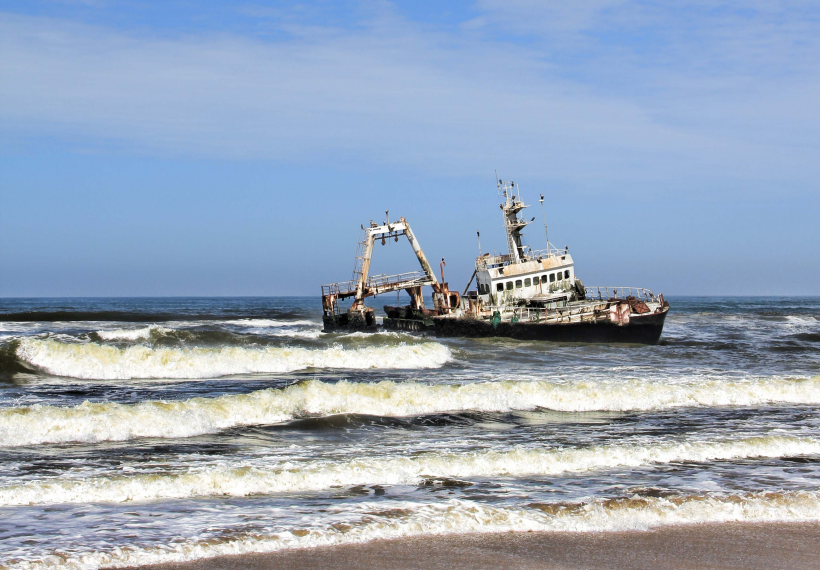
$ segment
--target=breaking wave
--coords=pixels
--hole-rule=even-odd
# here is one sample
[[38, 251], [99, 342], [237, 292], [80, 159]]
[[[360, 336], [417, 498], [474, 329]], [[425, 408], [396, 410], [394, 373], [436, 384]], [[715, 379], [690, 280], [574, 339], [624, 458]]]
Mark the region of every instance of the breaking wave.
[[[148, 437], [175, 438], [200, 435], [238, 426], [282, 423], [298, 417], [349, 414], [380, 416], [411, 416], [464, 411], [501, 412], [542, 408], [567, 412], [600, 411], [638, 411], [689, 406], [745, 406], [767, 404], [820, 404], [820, 376], [808, 379], [766, 379], [723, 381], [714, 380], [672, 385], [643, 380], [571, 382], [539, 381], [512, 381], [482, 382], [459, 385], [440, 385], [386, 381], [372, 383], [304, 381], [281, 389], [266, 389], [246, 394], [173, 401], [149, 401], [133, 404], [87, 402], [71, 407], [40, 405], [0, 408], [0, 447], [79, 441], [90, 442]], [[323, 355], [327, 359], [337, 358], [336, 365], [356, 357], [359, 367], [372, 360], [382, 367], [434, 366], [450, 358], [447, 349], [435, 343], [377, 349], [339, 350]], [[268, 349], [300, 354], [325, 351], [307, 351], [303, 349]], [[115, 355], [123, 352], [112, 347]], [[76, 366], [78, 359], [68, 361]]]
[[[151, 325], [146, 327], [129, 329], [97, 330], [94, 334], [101, 341], [150, 341], [154, 343], [170, 340], [188, 342], [202, 341], [206, 342], [221, 341], [229, 343], [238, 339], [233, 333], [222, 330], [209, 330], [178, 328], [170, 328], [158, 325]], [[324, 333], [316, 324], [308, 321], [298, 321], [294, 323], [304, 323], [293, 327], [283, 321], [279, 324], [273, 325], [242, 325], [250, 332], [258, 331], [262, 333], [262, 337], [279, 337], [313, 339], [320, 338]], [[190, 326], [196, 323], [182, 323]], [[241, 321], [230, 321], [235, 324]], [[313, 325], [306, 329], [307, 324]]]
[[276, 533], [242, 532], [216, 539], [182, 541], [156, 547], [125, 547], [107, 551], [53, 555], [34, 561], [21, 561], [14, 567], [28, 569], [57, 567], [70, 569], [135, 566], [186, 561], [228, 555], [270, 552], [289, 549], [362, 543], [380, 539], [394, 539], [430, 535], [537, 531], [544, 532], [603, 532], [643, 530], [669, 525], [733, 522], [807, 522], [820, 520], [820, 496], [814, 492], [795, 491], [791, 492], [767, 493], [682, 495], [662, 498], [637, 495], [614, 499], [595, 499], [588, 502], [567, 504], [533, 504], [528, 507], [507, 508], [454, 499], [441, 504], [393, 503], [390, 509], [379, 503], [364, 503], [355, 508], [346, 523], [286, 529]]
[[239, 319], [237, 320], [233, 320], [223, 321], [223, 324], [254, 328], [279, 327], [302, 326], [319, 326], [322, 324], [315, 321], [305, 320], [287, 320], [265, 319]]
[[27, 338], [20, 341], [16, 354], [21, 360], [54, 375], [85, 379], [183, 378], [206, 378], [242, 374], [267, 373], [282, 373], [309, 368], [359, 369], [373, 368], [388, 369], [439, 367], [452, 358], [448, 347], [433, 342], [353, 349], [334, 347], [323, 349], [310, 349], [291, 347], [248, 348], [244, 347], [197, 348], [154, 348], [140, 345], [122, 348], [94, 343], [66, 343], [48, 339]]
[[130, 340], [132, 341], [149, 339], [152, 335], [167, 334], [173, 330], [157, 325], [152, 325], [146, 327], [134, 329], [124, 329], [104, 330], [96, 331], [96, 335], [103, 340]]
[[431, 453], [410, 457], [368, 457], [336, 462], [325, 461], [286, 462], [273, 465], [252, 463], [210, 466], [172, 473], [147, 473], [129, 476], [101, 476], [82, 478], [53, 478], [0, 487], [0, 506], [11, 506], [60, 503], [118, 502], [214, 496], [244, 496], [275, 493], [315, 491], [337, 486], [348, 487], [358, 485], [419, 485], [427, 480], [500, 476], [553, 475], [584, 472], [619, 467], [635, 467], [676, 462], [691, 462], [820, 454], [820, 438], [767, 436], [723, 441], [620, 445], [605, 445], [569, 449], [516, 448], [512, 450], [451, 453]]
[[276, 337], [282, 337], [300, 339], [320, 339], [325, 333], [320, 329], [300, 329], [277, 328], [265, 332], [266, 335]]
[[301, 315], [292, 312], [260, 309], [250, 312], [226, 311], [202, 312], [188, 310], [166, 311], [136, 310], [132, 311], [110, 310], [93, 310], [89, 311], [77, 310], [26, 311], [5, 313], [0, 311], [0, 322], [54, 322], [63, 321], [67, 322], [100, 321], [146, 323], [181, 321], [223, 321], [227, 320], [244, 321], [259, 319], [260, 314], [268, 316], [273, 320], [296, 318]]

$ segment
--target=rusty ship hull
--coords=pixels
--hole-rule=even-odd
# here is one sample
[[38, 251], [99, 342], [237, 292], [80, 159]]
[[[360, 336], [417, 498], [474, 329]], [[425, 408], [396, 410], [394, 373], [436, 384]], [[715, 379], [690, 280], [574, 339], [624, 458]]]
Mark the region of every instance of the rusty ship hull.
[[578, 343], [617, 343], [655, 345], [659, 342], [668, 310], [666, 307], [660, 312], [652, 314], [633, 316], [628, 324], [622, 324], [604, 321], [572, 322], [563, 323], [517, 322], [504, 321], [494, 324], [487, 320], [467, 317], [452, 318], [447, 316], [433, 318], [433, 329], [437, 337], [465, 337], [476, 338], [505, 337], [521, 340]]
[[553, 308], [524, 306], [512, 307], [505, 313], [485, 309], [476, 295], [463, 299], [459, 310], [440, 315], [436, 310], [415, 310], [410, 307], [384, 306], [385, 316], [382, 325], [384, 329], [433, 334], [438, 337], [458, 337], [479, 338], [502, 337], [524, 340], [581, 343], [602, 343], [655, 344], [659, 342], [670, 304], [661, 298], [652, 298], [647, 291], [643, 300], [636, 297], [601, 299], [584, 299], [562, 304]]

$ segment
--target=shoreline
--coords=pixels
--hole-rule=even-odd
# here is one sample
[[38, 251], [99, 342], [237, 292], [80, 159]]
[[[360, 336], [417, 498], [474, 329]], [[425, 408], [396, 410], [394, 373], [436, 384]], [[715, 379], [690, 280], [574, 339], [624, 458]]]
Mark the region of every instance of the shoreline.
[[617, 570], [627, 569], [648, 570], [660, 568], [693, 569], [699, 568], [752, 569], [789, 568], [795, 570], [820, 568], [820, 522], [733, 522], [664, 526], [644, 531], [592, 532], [517, 532], [434, 535], [372, 541], [367, 543], [284, 550], [274, 552], [223, 556], [183, 562], [140, 566], [144, 569], [200, 570], [314, 568], [338, 570], [360, 570], [364, 568], [449, 570], [491, 568], [546, 569], [574, 569], [591, 568]]

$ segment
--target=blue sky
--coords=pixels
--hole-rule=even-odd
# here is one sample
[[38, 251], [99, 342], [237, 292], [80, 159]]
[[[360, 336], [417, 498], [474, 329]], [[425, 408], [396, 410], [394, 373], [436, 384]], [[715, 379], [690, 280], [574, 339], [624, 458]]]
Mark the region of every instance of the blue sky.
[[[670, 294], [820, 294], [820, 152], [820, 6], [815, 2], [645, 2], [602, 0], [577, 3], [543, 1], [231, 3], [227, 2], [65, 1], [3, 2], [0, 21], [0, 296], [253, 295], [319, 294], [319, 284], [349, 278], [360, 224], [383, 219], [385, 209], [409, 219], [431, 261], [447, 258], [447, 279], [461, 289], [470, 275], [479, 229], [484, 250], [505, 247], [493, 175], [518, 181], [536, 219], [524, 239], [537, 248], [544, 243], [538, 193], [545, 193], [551, 241], [569, 247], [586, 284], [643, 286]], [[375, 272], [416, 269], [409, 245], [401, 243], [376, 249]]]

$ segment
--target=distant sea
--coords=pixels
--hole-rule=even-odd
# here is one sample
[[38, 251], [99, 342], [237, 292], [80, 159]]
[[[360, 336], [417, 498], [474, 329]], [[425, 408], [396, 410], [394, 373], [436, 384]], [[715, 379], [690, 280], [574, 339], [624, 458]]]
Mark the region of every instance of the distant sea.
[[820, 521], [820, 298], [673, 298], [659, 346], [553, 344], [502, 339], [441, 339], [393, 333], [323, 334], [319, 298], [0, 299], [0, 565], [23, 568], [56, 565], [79, 568], [140, 564], [442, 533], [543, 530], [604, 531], [721, 521]]

